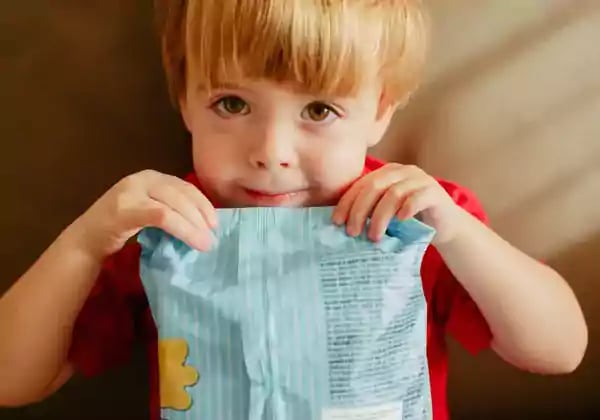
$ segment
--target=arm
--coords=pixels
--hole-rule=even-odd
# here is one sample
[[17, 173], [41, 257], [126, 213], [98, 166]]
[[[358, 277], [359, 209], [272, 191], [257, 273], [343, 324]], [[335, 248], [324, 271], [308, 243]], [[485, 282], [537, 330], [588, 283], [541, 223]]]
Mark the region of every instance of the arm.
[[145, 171], [126, 178], [118, 183], [102, 197], [83, 215], [64, 231], [58, 238], [0, 300], [0, 379], [0, 406], [17, 406], [40, 400], [51, 394], [71, 377], [74, 368], [67, 360], [72, 341], [73, 327], [107, 257], [119, 251], [130, 237], [146, 226], [156, 226], [181, 239], [196, 249], [205, 250], [210, 246], [211, 236], [208, 228], [216, 225], [216, 215], [213, 207], [196, 188], [177, 178], [150, 171]]
[[452, 240], [436, 245], [449, 269], [477, 304], [489, 325], [493, 335], [492, 348], [506, 361], [522, 369], [546, 374], [572, 372], [582, 360], [587, 344], [587, 327], [580, 307], [572, 291], [560, 275], [550, 268], [534, 260], [509, 244], [468, 213], [461, 211], [457, 217], [460, 228]]
[[2, 341], [0, 348], [0, 375], [3, 379], [0, 383], [0, 406], [9, 405], [20, 405], [36, 401], [50, 389], [58, 387], [68, 380], [72, 370], [66, 363], [74, 321], [91, 289], [101, 267], [101, 261], [84, 252], [77, 243], [76, 229], [72, 228], [66, 230], [8, 292], [0, 299], [0, 334]]

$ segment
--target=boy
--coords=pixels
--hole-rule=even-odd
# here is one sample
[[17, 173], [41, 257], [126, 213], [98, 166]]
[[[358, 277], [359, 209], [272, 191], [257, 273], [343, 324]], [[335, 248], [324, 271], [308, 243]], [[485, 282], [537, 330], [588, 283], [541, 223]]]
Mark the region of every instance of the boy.
[[422, 263], [422, 280], [428, 307], [427, 341], [434, 419], [447, 419], [446, 396], [447, 353], [444, 338], [447, 332], [474, 353], [491, 346], [503, 359], [521, 368], [541, 373], [571, 372], [581, 362], [587, 343], [587, 328], [577, 301], [564, 280], [557, 273], [513, 248], [485, 226], [485, 216], [475, 197], [457, 184], [435, 179], [418, 168], [397, 164], [384, 164], [368, 157], [365, 152], [380, 140], [394, 112], [416, 88], [425, 55], [426, 28], [419, 0], [160, 0], [159, 5], [164, 63], [173, 96], [192, 138], [194, 172], [184, 180], [148, 170], [122, 179], [59, 236], [44, 254], [0, 300], [0, 405], [22, 405], [45, 398], [65, 383], [76, 372], [92, 376], [127, 361], [134, 336], [141, 335], [147, 342], [152, 384], [152, 417], [158, 419], [156, 332], [139, 279], [139, 246], [126, 242], [145, 226], [158, 226], [203, 252], [211, 247], [211, 229], [218, 229], [214, 207], [336, 205], [332, 223], [344, 225], [351, 236], [359, 233], [370, 216], [369, 237], [378, 241], [392, 217], [403, 219], [418, 215], [438, 232]]

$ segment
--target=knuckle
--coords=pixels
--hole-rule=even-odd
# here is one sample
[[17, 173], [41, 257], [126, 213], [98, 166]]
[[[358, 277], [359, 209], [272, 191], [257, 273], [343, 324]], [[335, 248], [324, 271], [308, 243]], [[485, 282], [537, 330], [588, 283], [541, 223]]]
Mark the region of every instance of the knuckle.
[[408, 164], [410, 165], [406, 165], [403, 170], [406, 171], [404, 172], [413, 176], [417, 176], [425, 173], [419, 166], [412, 164]]
[[139, 180], [148, 177], [149, 175], [152, 171], [150, 170], [141, 170], [143, 171], [136, 172], [125, 177], [124, 179], [128, 181], [129, 182], [139, 182]]
[[183, 187], [184, 191], [192, 195], [193, 196], [203, 197], [203, 196], [200, 192], [197, 187], [190, 183], [186, 181], [183, 181]]
[[148, 211], [148, 216], [151, 224], [158, 226], [163, 226], [167, 223], [168, 217], [168, 211], [166, 208], [158, 206], [152, 206]]
[[143, 185], [143, 181], [155, 175], [156, 171], [149, 169], [147, 169], [128, 175], [121, 179], [121, 180], [118, 184], [121, 188], [126, 189], [138, 188], [139, 186]]
[[423, 200], [423, 195], [418, 193], [417, 193], [406, 200], [405, 206], [411, 210], [417, 207]]
[[405, 165], [403, 165], [397, 162], [391, 162], [385, 165], [386, 170], [387, 169], [392, 170], [399, 170], [405, 167]]
[[156, 197], [160, 201], [170, 206], [174, 206], [181, 205], [182, 199], [182, 194], [177, 189], [170, 185], [166, 184], [156, 184], [151, 187], [148, 193], [152, 197]]
[[390, 194], [394, 199], [398, 200], [402, 199], [405, 195], [404, 189], [398, 184], [396, 184], [391, 187], [388, 190]]
[[150, 169], [144, 169], [146, 170], [142, 170], [135, 174], [136, 175], [142, 178], [145, 178], [154, 177], [158, 175], [158, 173], [156, 170]]
[[137, 183], [136, 177], [135, 174], [131, 174], [126, 176], [119, 181], [116, 185], [116, 189], [119, 193], [120, 192], [124, 190], [128, 190], [134, 187]]
[[122, 191], [122, 192], [117, 193], [114, 201], [113, 210], [116, 214], [119, 214], [127, 210], [131, 207], [131, 200], [129, 196], [126, 192]]
[[155, 184], [157, 185], [153, 186], [151, 190], [158, 192], [157, 190], [161, 190], [162, 192], [167, 194], [170, 196], [176, 196], [178, 192], [176, 188], [169, 184]]
[[388, 188], [389, 187], [389, 183], [385, 178], [381, 177], [375, 177], [371, 180], [370, 185], [369, 185], [371, 189], [378, 191], [382, 191]]

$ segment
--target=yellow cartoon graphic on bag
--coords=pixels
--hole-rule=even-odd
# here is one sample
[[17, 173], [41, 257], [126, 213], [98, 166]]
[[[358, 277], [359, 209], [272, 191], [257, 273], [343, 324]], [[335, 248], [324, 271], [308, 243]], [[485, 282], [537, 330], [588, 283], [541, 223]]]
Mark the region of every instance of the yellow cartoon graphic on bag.
[[185, 364], [189, 349], [186, 340], [181, 338], [159, 339], [158, 348], [159, 374], [160, 388], [160, 404], [162, 408], [167, 408], [177, 410], [189, 410], [192, 405], [192, 399], [185, 387], [191, 386], [197, 383], [199, 379], [199, 372], [192, 366]]

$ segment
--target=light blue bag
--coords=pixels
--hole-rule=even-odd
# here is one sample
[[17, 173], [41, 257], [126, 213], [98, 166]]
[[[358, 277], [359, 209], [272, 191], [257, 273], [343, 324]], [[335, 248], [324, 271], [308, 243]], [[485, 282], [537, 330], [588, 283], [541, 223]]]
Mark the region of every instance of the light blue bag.
[[420, 266], [426, 248], [433, 236], [433, 230], [416, 220], [392, 223], [382, 241], [374, 244], [364, 236], [353, 238], [331, 223], [332, 207], [298, 209], [276, 208], [219, 209], [218, 243], [210, 253], [200, 253], [156, 229], [145, 229], [137, 238], [142, 246], [141, 277], [159, 333], [160, 393], [163, 419], [172, 420], [374, 420], [431, 419], [431, 402], [426, 350], [426, 307], [420, 276]]

